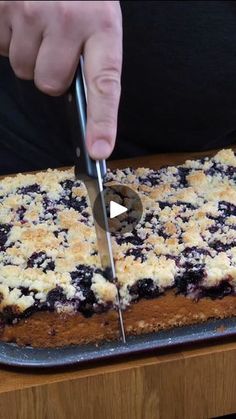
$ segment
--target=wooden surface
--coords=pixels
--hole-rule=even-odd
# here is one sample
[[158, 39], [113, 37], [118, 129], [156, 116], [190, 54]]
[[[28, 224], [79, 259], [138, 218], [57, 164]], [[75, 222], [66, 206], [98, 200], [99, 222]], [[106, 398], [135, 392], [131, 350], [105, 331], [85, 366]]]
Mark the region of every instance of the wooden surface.
[[[28, 370], [0, 367], [0, 419], [124, 419], [202, 419], [211, 418], [236, 412], [236, 339], [210, 344], [184, 347], [169, 351], [157, 351], [147, 356], [137, 356], [116, 361], [110, 361], [77, 367], [54, 370]], [[182, 155], [164, 155], [145, 157], [131, 161], [111, 162], [112, 167], [140, 166], [157, 167], [164, 165], [181, 163], [186, 158], [200, 156], [193, 154]]]

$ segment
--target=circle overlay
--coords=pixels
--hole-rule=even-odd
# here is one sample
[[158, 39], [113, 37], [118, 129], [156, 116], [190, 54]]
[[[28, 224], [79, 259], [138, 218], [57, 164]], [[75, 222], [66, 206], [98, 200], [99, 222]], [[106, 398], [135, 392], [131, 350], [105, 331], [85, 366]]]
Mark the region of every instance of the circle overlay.
[[[139, 194], [129, 187], [125, 186], [126, 185], [114, 184], [116, 185], [106, 186], [103, 192], [101, 192], [102, 196], [101, 198], [100, 193], [95, 200], [93, 210], [94, 217], [96, 221], [102, 229], [106, 230], [104, 219], [101, 207], [101, 199], [104, 199], [106, 210], [109, 231], [113, 234], [121, 234], [128, 233], [132, 232], [141, 219], [143, 211], [143, 206]], [[110, 215], [111, 202], [115, 203], [122, 206], [126, 208], [127, 210], [121, 214], [111, 218]]]

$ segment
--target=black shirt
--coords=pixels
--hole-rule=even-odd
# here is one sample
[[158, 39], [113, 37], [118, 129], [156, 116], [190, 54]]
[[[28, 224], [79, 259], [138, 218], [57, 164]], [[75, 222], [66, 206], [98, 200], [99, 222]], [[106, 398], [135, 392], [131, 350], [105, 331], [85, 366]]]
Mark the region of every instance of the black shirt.
[[[226, 146], [236, 142], [236, 3], [232, 1], [123, 1], [121, 4], [123, 16], [124, 40], [124, 54], [122, 78], [122, 94], [119, 115], [117, 142], [112, 158], [128, 157], [142, 154], [172, 151], [200, 150]], [[41, 93], [35, 88], [33, 82], [20, 81], [15, 77], [6, 58], [0, 58], [0, 173], [5, 173], [73, 164], [73, 151], [68, 123], [66, 116], [64, 98], [52, 98]]]

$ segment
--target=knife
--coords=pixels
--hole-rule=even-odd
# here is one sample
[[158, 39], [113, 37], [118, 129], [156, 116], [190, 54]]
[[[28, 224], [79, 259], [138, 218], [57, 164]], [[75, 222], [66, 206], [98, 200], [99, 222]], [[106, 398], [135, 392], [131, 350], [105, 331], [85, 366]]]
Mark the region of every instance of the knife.
[[[81, 56], [75, 79], [68, 97], [68, 101], [72, 132], [72, 139], [76, 148], [75, 176], [84, 182], [87, 189], [91, 207], [94, 215], [94, 205], [96, 199], [96, 213], [98, 213], [100, 218], [100, 223], [96, 222], [96, 217], [94, 216], [94, 222], [97, 239], [98, 249], [101, 261], [101, 265], [106, 274], [107, 278], [117, 285], [116, 275], [113, 255], [112, 250], [112, 245], [107, 216], [106, 207], [103, 191], [103, 179], [107, 171], [105, 160], [93, 160], [88, 154], [85, 141], [87, 114], [86, 110], [87, 106], [87, 92], [83, 69], [83, 60]], [[126, 339], [118, 286], [117, 287], [117, 303], [122, 340], [125, 344]]]

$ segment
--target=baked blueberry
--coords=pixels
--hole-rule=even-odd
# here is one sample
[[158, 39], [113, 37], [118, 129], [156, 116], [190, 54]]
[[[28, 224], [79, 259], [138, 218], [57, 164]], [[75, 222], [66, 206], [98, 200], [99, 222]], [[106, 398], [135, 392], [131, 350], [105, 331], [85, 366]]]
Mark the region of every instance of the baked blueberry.
[[6, 224], [0, 224], [0, 250], [3, 249], [4, 246], [8, 238], [8, 235], [10, 231], [11, 227], [10, 225]]
[[223, 212], [224, 216], [227, 217], [232, 216], [230, 215], [236, 216], [236, 205], [233, 204], [225, 201], [220, 201], [218, 206], [219, 210]]
[[84, 299], [79, 303], [78, 310], [79, 311], [85, 316], [88, 317], [92, 316], [94, 312], [94, 305], [96, 304], [96, 300], [95, 296], [93, 292], [90, 288], [85, 287], [81, 287], [81, 291], [83, 292]]
[[[27, 264], [27, 268], [43, 268], [44, 273], [45, 272], [49, 270], [54, 270], [55, 268], [55, 264], [50, 257], [48, 257], [46, 253], [42, 251], [40, 252], [34, 252], [30, 257], [28, 260]], [[45, 262], [46, 260], [46, 264]]]
[[59, 286], [57, 286], [57, 287], [49, 291], [47, 295], [47, 306], [48, 306], [50, 310], [54, 310], [55, 306], [55, 305], [57, 302], [62, 303], [62, 304], [66, 302], [66, 297], [63, 291], [63, 288]]
[[144, 278], [146, 279], [141, 279], [137, 281], [134, 285], [132, 285], [129, 289], [130, 294], [134, 296], [134, 299], [139, 298], [144, 298], [149, 299], [157, 297], [161, 294], [158, 287], [151, 278]]
[[202, 289], [202, 296], [211, 298], [212, 299], [221, 299], [227, 295], [229, 295], [233, 293], [233, 288], [231, 284], [226, 280], [224, 280], [217, 286], [206, 288]]
[[74, 182], [70, 179], [66, 179], [65, 181], [61, 182], [60, 183], [61, 187], [62, 185], [63, 190], [65, 190], [71, 192], [72, 187], [74, 186]]
[[216, 241], [208, 243], [210, 244], [208, 245], [219, 253], [220, 252], [225, 252], [233, 247], [235, 247], [236, 245], [236, 240], [235, 242], [227, 243], [222, 243], [222, 242], [218, 240]]
[[22, 206], [20, 207], [16, 210], [16, 213], [18, 217], [19, 221], [21, 221], [25, 218], [24, 217], [26, 210], [26, 208]]
[[40, 187], [39, 185], [35, 183], [36, 184], [34, 184], [20, 188], [17, 191], [18, 194], [23, 194], [23, 195], [35, 193], [40, 193], [41, 191]]
[[74, 285], [77, 285], [81, 287], [82, 285], [85, 287], [90, 287], [92, 282], [92, 279], [94, 271], [92, 267], [90, 266], [81, 264], [76, 267], [76, 270], [70, 273], [71, 278]]
[[125, 236], [117, 237], [116, 240], [118, 245], [127, 244], [131, 244], [136, 246], [138, 245], [142, 245], [143, 243], [143, 239], [136, 235], [131, 235], [129, 236]]
[[186, 179], [190, 172], [190, 168], [183, 167], [179, 167], [178, 169], [178, 173], [179, 181], [180, 186], [185, 187], [189, 186], [188, 185], [188, 183], [187, 179]]
[[189, 285], [193, 285], [191, 284], [197, 285], [201, 282], [204, 277], [205, 273], [203, 268], [198, 266], [193, 268], [191, 264], [188, 266], [186, 271], [182, 274], [181, 275], [177, 275], [175, 279], [175, 286], [177, 290], [177, 293], [185, 294], [186, 295], [188, 291]]

